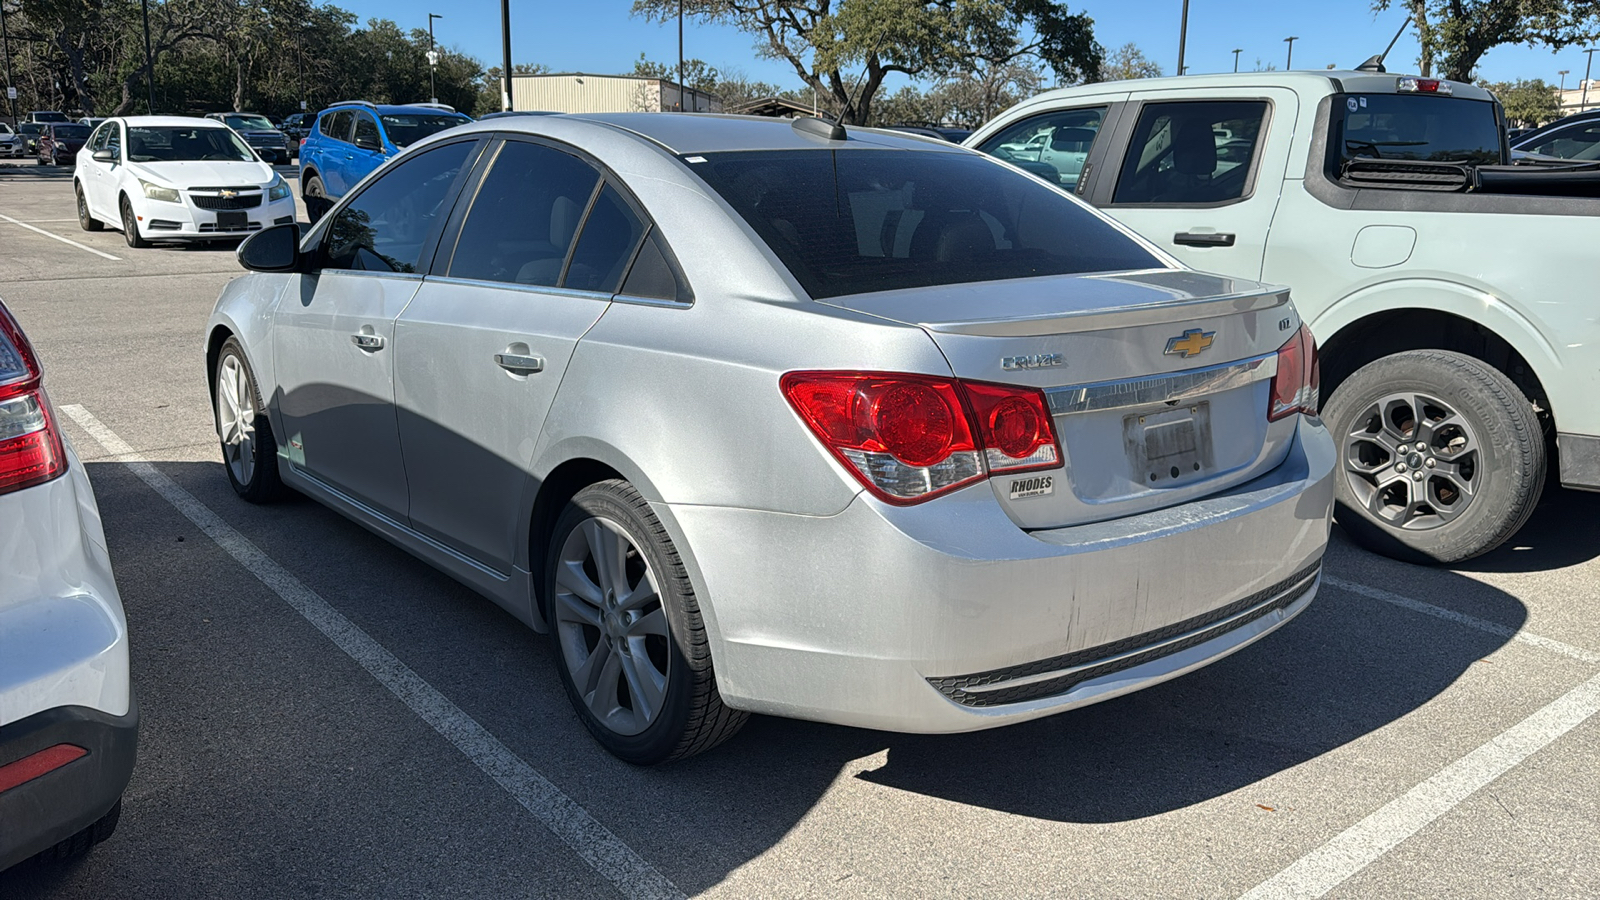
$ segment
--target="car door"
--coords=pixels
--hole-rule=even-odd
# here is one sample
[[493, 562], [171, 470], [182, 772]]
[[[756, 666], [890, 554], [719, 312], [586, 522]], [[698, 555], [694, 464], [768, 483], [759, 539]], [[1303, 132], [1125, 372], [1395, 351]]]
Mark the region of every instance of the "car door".
[[275, 400], [283, 433], [279, 438], [294, 468], [349, 498], [398, 522], [406, 519], [407, 495], [394, 406], [393, 371], [394, 321], [417, 291], [465, 172], [470, 166], [479, 142], [466, 140], [440, 145], [412, 157], [330, 213], [326, 226], [313, 234], [313, 271], [297, 277], [275, 307], [272, 335], [278, 386]]
[[89, 174], [84, 181], [85, 198], [93, 215], [102, 220], [115, 222], [120, 221], [116, 206], [116, 196], [119, 179], [119, 167], [123, 165], [123, 137], [120, 123], [113, 121], [102, 124], [94, 143], [96, 149], [103, 149], [111, 152], [112, 160], [95, 160], [91, 153], [85, 164]]
[[520, 527], [531, 508], [530, 470], [534, 445], [578, 339], [602, 316], [645, 236], [645, 218], [628, 197], [587, 161], [561, 148], [525, 140], [508, 140], [500, 145], [465, 209], [459, 229], [447, 236], [434, 270], [401, 317], [396, 330], [396, 392], [413, 527], [489, 567], [508, 573], [518, 558]]
[[1136, 93], [1119, 125], [1110, 160], [1092, 186], [1092, 202], [1195, 269], [1253, 279], [1261, 276], [1269, 228], [1276, 210], [1298, 111], [1296, 94], [1282, 88], [1208, 90], [1205, 99], [1187, 99], [1171, 92]]
[[339, 110], [325, 117], [322, 132], [324, 139], [317, 162], [321, 164], [320, 170], [328, 196], [336, 198], [343, 196], [355, 183], [347, 178], [354, 158], [354, 146], [350, 142], [353, 112], [349, 110]]
[[349, 150], [349, 161], [345, 175], [348, 185], [352, 187], [383, 163], [385, 157], [383, 140], [376, 121], [371, 113], [363, 110], [354, 111], [352, 146]]

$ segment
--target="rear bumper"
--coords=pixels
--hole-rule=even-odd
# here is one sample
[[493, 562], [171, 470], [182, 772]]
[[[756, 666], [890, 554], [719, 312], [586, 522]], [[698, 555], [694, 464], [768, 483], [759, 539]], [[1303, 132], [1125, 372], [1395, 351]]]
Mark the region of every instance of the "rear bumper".
[[1036, 718], [1120, 695], [1176, 677], [1236, 651], [1287, 622], [1310, 604], [1320, 580], [1318, 564], [1326, 547], [1333, 494], [1334, 448], [1321, 424], [1304, 419], [1284, 462], [1271, 472], [1219, 495], [1119, 520], [1043, 531], [1022, 531], [1004, 514], [987, 483], [917, 507], [890, 507], [860, 495], [843, 513], [827, 518], [705, 507], [667, 507], [693, 552], [721, 693], [731, 706], [752, 711], [898, 731], [956, 733]]
[[119, 717], [83, 707], [62, 707], [39, 712], [23, 720], [0, 726], [0, 767], [63, 743], [88, 751], [85, 755], [5, 791], [0, 796], [0, 870], [4, 870], [72, 836], [104, 816], [120, 798], [129, 781], [135, 761], [139, 713], [136, 704], [131, 703], [126, 714]]

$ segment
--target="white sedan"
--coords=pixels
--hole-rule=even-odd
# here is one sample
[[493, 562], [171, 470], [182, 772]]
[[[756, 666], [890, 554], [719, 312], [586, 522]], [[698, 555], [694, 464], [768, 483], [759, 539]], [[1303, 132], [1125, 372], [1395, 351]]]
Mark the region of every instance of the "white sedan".
[[128, 633], [91, 485], [43, 391], [41, 366], [13, 317], [0, 302], [0, 818], [0, 870], [42, 852], [56, 859], [76, 855], [108, 837], [118, 822], [120, 800], [134, 765], [138, 714], [130, 686]]
[[290, 186], [224, 123], [189, 117], [146, 116], [108, 119], [98, 127], [77, 156], [74, 180], [80, 226], [87, 231], [100, 231], [106, 223], [121, 229], [130, 247], [144, 247], [155, 241], [186, 241], [240, 238], [269, 226], [295, 222], [295, 209]]

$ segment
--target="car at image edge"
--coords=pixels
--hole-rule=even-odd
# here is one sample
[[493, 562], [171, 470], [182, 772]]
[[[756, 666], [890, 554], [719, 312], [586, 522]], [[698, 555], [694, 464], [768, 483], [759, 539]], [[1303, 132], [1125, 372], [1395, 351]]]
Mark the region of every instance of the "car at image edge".
[[208, 119], [163, 116], [113, 117], [98, 128], [77, 156], [73, 179], [80, 227], [86, 231], [100, 231], [107, 224], [120, 228], [129, 247], [144, 248], [153, 242], [233, 240], [270, 226], [295, 222], [295, 208], [291, 186], [255, 154], [230, 127]]
[[1316, 417], [1316, 348], [1283, 289], [1193, 272], [1059, 189], [956, 145], [888, 132], [757, 119], [616, 114], [503, 118], [435, 135], [376, 172], [309, 231], [269, 228], [237, 251], [250, 274], [226, 286], [209, 323], [205, 357], [228, 480], [244, 499], [263, 503], [290, 487], [336, 509], [498, 602], [528, 626], [549, 631], [561, 680], [584, 726], [613, 754], [637, 764], [696, 754], [730, 736], [748, 711], [908, 732], [962, 732], [1037, 718], [1160, 683], [1236, 651], [1295, 617], [1315, 596], [1329, 526], [1334, 446]]
[[45, 394], [40, 362], [8, 309], [0, 302], [0, 567], [6, 574], [0, 578], [0, 871], [42, 852], [55, 859], [77, 855], [110, 836], [116, 825], [135, 759], [139, 713], [131, 690], [127, 628], [92, 487]]

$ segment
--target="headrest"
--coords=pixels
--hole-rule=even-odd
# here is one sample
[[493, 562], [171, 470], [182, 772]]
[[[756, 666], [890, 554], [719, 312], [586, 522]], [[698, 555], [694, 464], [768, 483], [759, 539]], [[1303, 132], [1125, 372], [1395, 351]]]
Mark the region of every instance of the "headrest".
[[578, 226], [582, 210], [576, 202], [564, 196], [556, 198], [552, 206], [550, 221], [550, 243], [559, 248], [565, 248], [569, 245]]
[[1199, 119], [1188, 119], [1179, 121], [1174, 137], [1174, 168], [1181, 174], [1192, 176], [1210, 175], [1215, 172], [1218, 160], [1215, 136], [1209, 122]]
[[1096, 130], [1086, 128], [1063, 127], [1055, 129], [1050, 139], [1051, 149], [1055, 150], [1076, 151], [1092, 143], [1096, 136]]

